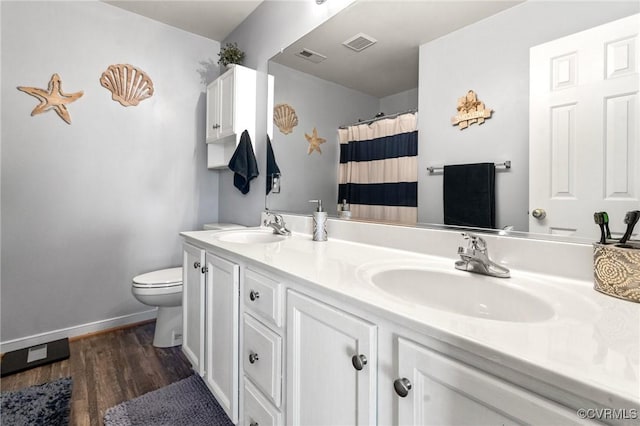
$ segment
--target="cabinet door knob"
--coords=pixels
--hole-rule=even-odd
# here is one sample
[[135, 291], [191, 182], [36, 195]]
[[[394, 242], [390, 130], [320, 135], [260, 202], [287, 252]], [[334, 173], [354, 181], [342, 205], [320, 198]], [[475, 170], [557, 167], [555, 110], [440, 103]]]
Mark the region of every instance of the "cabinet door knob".
[[200, 262], [196, 261], [193, 265], [195, 269], [197, 269], [201, 266]]
[[257, 422], [252, 422], [251, 421], [250, 426], [259, 426], [259, 423]]
[[221, 127], [220, 126], [219, 124], [216, 124], [212, 126], [213, 129], [217, 129]]
[[249, 357], [249, 361], [252, 365], [253, 364], [260, 359], [257, 353], [251, 352], [250, 351]]
[[201, 270], [201, 271], [203, 274], [208, 272], [208, 268], [205, 266], [206, 267], [202, 267]]
[[354, 355], [352, 358], [352, 363], [354, 368], [359, 371], [363, 369], [364, 365], [366, 365], [368, 361], [365, 355], [361, 354], [359, 355]]
[[407, 396], [412, 387], [412, 385], [408, 378], [401, 378], [400, 379], [396, 379], [394, 382], [394, 387], [395, 391], [399, 396], [403, 398]]
[[255, 300], [259, 299], [260, 295], [258, 291], [251, 290], [249, 296], [251, 301], [255, 301]]

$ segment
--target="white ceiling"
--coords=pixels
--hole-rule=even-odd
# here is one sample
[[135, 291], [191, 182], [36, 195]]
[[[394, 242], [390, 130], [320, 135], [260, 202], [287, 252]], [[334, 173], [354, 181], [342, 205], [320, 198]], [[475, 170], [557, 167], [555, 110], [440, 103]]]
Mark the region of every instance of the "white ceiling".
[[158, 0], [101, 0], [107, 3], [126, 10], [213, 40], [221, 42], [249, 15], [250, 15], [263, 0]]
[[[502, 0], [495, 1], [477, 0], [458, 1], [448, 0], [405, 0], [401, 1], [359, 0], [287, 48], [272, 60], [278, 63], [380, 98], [417, 87], [418, 81], [418, 54], [420, 45], [504, 10], [522, 2]], [[342, 45], [344, 41], [361, 32], [377, 40], [376, 44], [358, 53]], [[327, 56], [326, 61], [316, 64], [294, 55], [305, 48]], [[465, 52], [450, 52], [461, 56]]]

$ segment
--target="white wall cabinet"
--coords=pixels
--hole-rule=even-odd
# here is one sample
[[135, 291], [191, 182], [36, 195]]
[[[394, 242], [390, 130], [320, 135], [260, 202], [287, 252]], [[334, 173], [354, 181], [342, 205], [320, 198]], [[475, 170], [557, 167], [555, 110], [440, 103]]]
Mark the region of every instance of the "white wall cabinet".
[[208, 149], [208, 168], [218, 169], [227, 167], [244, 130], [248, 131], [253, 143], [255, 138], [256, 112], [256, 71], [238, 65], [234, 65], [214, 81], [208, 85], [207, 90], [206, 140]]
[[205, 250], [196, 247], [189, 244], [184, 244], [183, 257], [183, 339], [182, 350], [186, 357], [191, 363], [195, 371], [202, 376], [204, 373], [204, 355], [205, 347], [204, 343], [205, 323], [205, 311], [204, 307], [205, 297]]
[[287, 297], [287, 386], [286, 425], [367, 425], [376, 424], [376, 389], [377, 363], [376, 326], [368, 322], [298, 293], [290, 290]]

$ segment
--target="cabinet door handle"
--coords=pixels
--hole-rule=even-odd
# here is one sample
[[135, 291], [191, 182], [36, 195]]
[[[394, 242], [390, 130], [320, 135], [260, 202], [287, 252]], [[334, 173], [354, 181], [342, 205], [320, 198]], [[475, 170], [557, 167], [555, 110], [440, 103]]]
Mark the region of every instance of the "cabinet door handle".
[[400, 379], [396, 379], [394, 382], [394, 387], [395, 391], [399, 396], [403, 398], [407, 396], [412, 387], [412, 385], [408, 378], [401, 378]]
[[249, 296], [251, 301], [255, 301], [255, 300], [259, 299], [260, 295], [258, 291], [251, 290]]
[[194, 265], [194, 269], [196, 269], [200, 268], [201, 265], [200, 262], [196, 261], [195, 263], [194, 261], [193, 267]]
[[201, 272], [204, 274], [208, 272], [208, 267], [205, 266], [201, 268]]
[[252, 422], [251, 421], [250, 426], [259, 426], [259, 423], [257, 422]]
[[212, 126], [213, 129], [217, 129], [221, 127], [220, 126], [219, 124], [216, 124]]
[[249, 357], [249, 361], [252, 365], [253, 364], [260, 359], [257, 353], [251, 352], [250, 351]]
[[363, 369], [364, 365], [366, 365], [368, 361], [365, 355], [361, 354], [359, 355], [354, 355], [352, 358], [352, 363], [354, 368], [359, 371]]

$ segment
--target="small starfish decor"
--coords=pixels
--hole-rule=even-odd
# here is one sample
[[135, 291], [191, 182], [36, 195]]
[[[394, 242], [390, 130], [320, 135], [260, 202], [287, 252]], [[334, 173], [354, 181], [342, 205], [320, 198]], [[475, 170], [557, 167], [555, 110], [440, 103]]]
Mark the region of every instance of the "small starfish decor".
[[49, 82], [47, 90], [31, 87], [18, 86], [17, 89], [37, 98], [40, 102], [31, 113], [31, 117], [53, 109], [66, 123], [71, 124], [71, 119], [68, 111], [65, 105], [75, 101], [83, 95], [83, 91], [70, 94], [63, 93], [61, 87], [61, 80], [58, 74], [53, 74]]
[[318, 135], [317, 129], [314, 126], [313, 130], [312, 135], [309, 135], [305, 133], [305, 137], [309, 143], [308, 153], [309, 155], [315, 150], [316, 150], [321, 154], [322, 152], [320, 148], [320, 144], [325, 143], [327, 139], [321, 138]]

